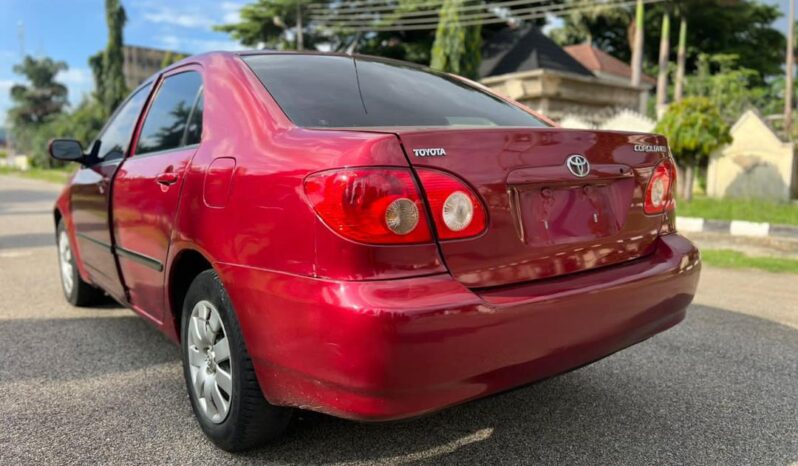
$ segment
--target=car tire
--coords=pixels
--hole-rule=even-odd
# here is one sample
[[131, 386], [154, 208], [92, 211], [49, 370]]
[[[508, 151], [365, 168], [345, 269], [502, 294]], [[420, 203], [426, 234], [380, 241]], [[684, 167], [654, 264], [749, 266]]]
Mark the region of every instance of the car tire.
[[86, 282], [81, 278], [73, 251], [74, 251], [68, 234], [64, 225], [64, 221], [60, 220], [58, 224], [56, 236], [62, 289], [66, 300], [71, 304], [78, 307], [89, 306], [101, 302], [104, 298], [104, 292], [100, 289]]
[[181, 321], [181, 348], [186, 386], [194, 413], [204, 433], [220, 448], [227, 451], [240, 451], [259, 446], [280, 436], [286, 429], [292, 417], [293, 409], [271, 405], [266, 401], [256, 378], [255, 372], [241, 333], [240, 326], [228, 296], [217, 274], [211, 269], [199, 274], [190, 285], [183, 305]]

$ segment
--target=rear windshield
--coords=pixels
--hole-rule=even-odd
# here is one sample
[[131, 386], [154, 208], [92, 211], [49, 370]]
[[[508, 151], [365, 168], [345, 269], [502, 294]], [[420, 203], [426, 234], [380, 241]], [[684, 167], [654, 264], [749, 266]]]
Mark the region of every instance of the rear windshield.
[[449, 76], [397, 62], [357, 57], [310, 55], [268, 54], [242, 57], [290, 119], [297, 125], [307, 127], [455, 126], [543, 127], [547, 125], [538, 118], [479, 89]]

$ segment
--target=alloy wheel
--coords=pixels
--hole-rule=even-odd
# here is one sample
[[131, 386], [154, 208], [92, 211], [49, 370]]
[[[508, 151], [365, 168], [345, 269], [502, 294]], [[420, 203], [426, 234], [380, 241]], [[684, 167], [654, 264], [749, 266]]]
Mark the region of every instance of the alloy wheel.
[[229, 341], [219, 312], [213, 304], [205, 299], [197, 303], [192, 310], [189, 323], [187, 343], [188, 358], [193, 392], [200, 412], [210, 421], [218, 424], [225, 420], [230, 409], [233, 394], [232, 385], [232, 371]]
[[70, 295], [74, 286], [74, 273], [72, 261], [72, 254], [71, 249], [66, 231], [62, 230], [59, 235], [58, 241], [59, 259], [62, 283], [64, 290], [67, 295]]

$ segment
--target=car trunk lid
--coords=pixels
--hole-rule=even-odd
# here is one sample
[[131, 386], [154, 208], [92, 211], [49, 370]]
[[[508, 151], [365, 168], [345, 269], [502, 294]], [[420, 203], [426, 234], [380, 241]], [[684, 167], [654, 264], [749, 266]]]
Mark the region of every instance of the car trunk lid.
[[[452, 173], [467, 182], [483, 199], [488, 213], [488, 225], [483, 234], [473, 238], [439, 242], [442, 254], [451, 273], [465, 285], [474, 288], [492, 287], [561, 276], [637, 259], [650, 253], [661, 228], [663, 215], [645, 215], [643, 206], [647, 183], [657, 164], [668, 156], [665, 139], [661, 136], [599, 131], [566, 130], [555, 128], [491, 129], [402, 129], [395, 132], [401, 140], [411, 165], [416, 168], [432, 168]], [[578, 165], [580, 155], [589, 161], [590, 171], [584, 177], [576, 176], [569, 168], [567, 162], [572, 155]]]

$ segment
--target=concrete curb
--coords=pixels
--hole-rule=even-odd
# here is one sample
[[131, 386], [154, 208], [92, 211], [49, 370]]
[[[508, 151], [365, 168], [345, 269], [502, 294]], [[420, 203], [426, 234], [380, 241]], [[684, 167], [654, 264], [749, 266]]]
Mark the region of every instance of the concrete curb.
[[776, 237], [783, 238], [798, 239], [798, 226], [780, 225], [734, 220], [730, 221], [718, 220], [714, 220], [692, 217], [684, 217], [676, 216], [677, 229], [686, 232], [702, 232], [723, 233], [735, 236], [760, 237]]

